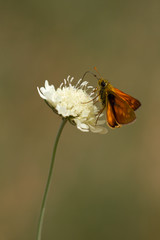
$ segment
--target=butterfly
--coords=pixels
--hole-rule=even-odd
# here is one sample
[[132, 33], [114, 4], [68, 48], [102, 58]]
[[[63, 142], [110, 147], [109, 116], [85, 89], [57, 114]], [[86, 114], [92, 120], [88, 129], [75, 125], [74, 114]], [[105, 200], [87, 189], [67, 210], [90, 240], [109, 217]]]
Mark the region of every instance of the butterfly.
[[[106, 111], [106, 120], [108, 124], [111, 128], [116, 128], [121, 127], [121, 125], [127, 124], [132, 122], [136, 119], [135, 110], [137, 110], [141, 105], [140, 101], [129, 95], [112, 86], [109, 82], [109, 81], [102, 78], [102, 77], [98, 78], [95, 74], [89, 71], [88, 71], [83, 75], [86, 75], [86, 73], [90, 73], [95, 77], [97, 78], [98, 82], [98, 86], [95, 90], [95, 92], [99, 92], [93, 100], [92, 98], [93, 102], [95, 99], [97, 103], [97, 97], [100, 102], [101, 102], [103, 108], [99, 111], [98, 115], [97, 120], [104, 110]], [[97, 72], [98, 72], [96, 68], [94, 68]]]

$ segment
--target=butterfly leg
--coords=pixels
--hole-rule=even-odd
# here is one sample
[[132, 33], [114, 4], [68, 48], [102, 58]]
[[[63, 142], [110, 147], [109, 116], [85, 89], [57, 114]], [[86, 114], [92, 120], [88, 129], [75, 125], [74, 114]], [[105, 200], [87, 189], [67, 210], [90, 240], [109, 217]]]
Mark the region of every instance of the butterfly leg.
[[98, 121], [100, 116], [106, 107], [105, 105], [102, 109], [101, 108], [97, 115], [96, 123], [96, 125]]
[[92, 102], [93, 102], [94, 105], [97, 101], [98, 102], [97, 98], [99, 97], [99, 94], [94, 97], [94, 98], [87, 102], [82, 102], [82, 104], [86, 104]]
[[99, 89], [97, 87], [93, 89], [92, 93], [94, 93]]

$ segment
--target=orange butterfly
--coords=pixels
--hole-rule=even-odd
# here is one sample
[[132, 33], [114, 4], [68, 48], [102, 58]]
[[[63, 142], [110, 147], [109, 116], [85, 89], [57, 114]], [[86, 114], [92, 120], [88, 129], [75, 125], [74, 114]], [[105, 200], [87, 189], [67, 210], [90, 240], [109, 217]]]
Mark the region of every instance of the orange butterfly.
[[[102, 104], [102, 109], [99, 111], [97, 119], [97, 121], [102, 112], [106, 109], [106, 116], [108, 124], [111, 128], [115, 128], [119, 127], [124, 124], [127, 124], [133, 122], [136, 118], [135, 112], [134, 111], [138, 109], [141, 105], [141, 103], [136, 99], [114, 87], [106, 80], [102, 78], [98, 78], [96, 75], [89, 71], [85, 73], [83, 77], [84, 77], [86, 73], [90, 73], [95, 76], [98, 80], [98, 87], [94, 91], [98, 91], [98, 95], [93, 99], [93, 101], [97, 99], [99, 96], [99, 100]], [[98, 72], [96, 68], [94, 68], [97, 72]]]

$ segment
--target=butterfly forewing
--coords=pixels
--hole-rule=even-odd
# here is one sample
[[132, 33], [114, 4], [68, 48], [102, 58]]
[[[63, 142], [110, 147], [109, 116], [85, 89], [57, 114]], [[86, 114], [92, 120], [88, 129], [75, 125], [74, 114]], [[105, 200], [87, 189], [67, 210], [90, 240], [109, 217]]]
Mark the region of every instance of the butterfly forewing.
[[125, 100], [134, 111], [138, 109], [141, 105], [141, 104], [138, 100], [127, 94], [123, 92], [116, 88], [113, 88], [113, 89], [115, 93], [116, 94], [120, 96], [123, 100]]

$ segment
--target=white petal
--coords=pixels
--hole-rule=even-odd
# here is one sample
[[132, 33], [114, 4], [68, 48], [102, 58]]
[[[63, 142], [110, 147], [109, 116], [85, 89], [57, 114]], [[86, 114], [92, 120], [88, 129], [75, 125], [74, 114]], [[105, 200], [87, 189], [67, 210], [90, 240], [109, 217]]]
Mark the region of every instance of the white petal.
[[89, 129], [84, 129], [80, 127], [82, 126], [77, 126], [78, 129], [84, 132], [89, 132]]
[[93, 127], [93, 126], [90, 125], [90, 130], [95, 133], [106, 134], [108, 132], [107, 128], [99, 126], [97, 126], [97, 125]]
[[59, 103], [56, 107], [56, 109], [60, 115], [64, 116], [65, 118], [67, 115], [66, 107], [65, 106], [61, 106]]
[[89, 126], [87, 124], [81, 123], [80, 126], [82, 129], [89, 129]]
[[41, 92], [39, 88], [37, 87], [38, 92], [41, 98], [42, 98], [46, 100], [46, 98]]
[[47, 91], [46, 90], [44, 87], [41, 87], [40, 90], [43, 94]]
[[45, 80], [45, 88], [47, 89], [49, 86], [48, 80]]

